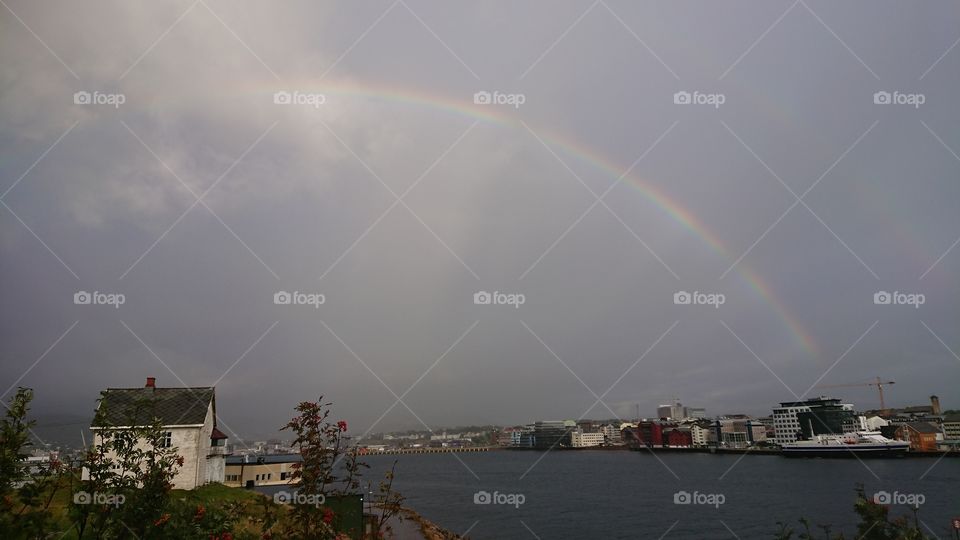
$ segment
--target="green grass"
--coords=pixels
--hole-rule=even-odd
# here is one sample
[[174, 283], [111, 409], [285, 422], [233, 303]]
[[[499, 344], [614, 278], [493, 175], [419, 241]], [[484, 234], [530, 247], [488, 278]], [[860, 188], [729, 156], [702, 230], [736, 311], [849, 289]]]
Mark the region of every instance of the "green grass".
[[205, 485], [193, 490], [172, 490], [171, 494], [171, 498], [175, 500], [183, 500], [187, 502], [206, 505], [236, 502], [248, 502], [254, 504], [258, 504], [266, 496], [254, 491], [241, 488], [230, 487], [217, 483]]

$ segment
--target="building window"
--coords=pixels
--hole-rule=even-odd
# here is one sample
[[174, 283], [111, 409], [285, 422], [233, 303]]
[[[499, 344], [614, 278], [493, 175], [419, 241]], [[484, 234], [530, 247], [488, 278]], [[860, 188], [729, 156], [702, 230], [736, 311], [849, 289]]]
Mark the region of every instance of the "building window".
[[272, 473], [268, 473], [267, 476], [268, 481], [270, 478], [271, 480], [272, 474]]
[[286, 472], [281, 472], [280, 475], [280, 480], [286, 480], [288, 476], [288, 473]]
[[160, 444], [160, 448], [168, 448], [172, 447], [172, 432], [164, 432]]

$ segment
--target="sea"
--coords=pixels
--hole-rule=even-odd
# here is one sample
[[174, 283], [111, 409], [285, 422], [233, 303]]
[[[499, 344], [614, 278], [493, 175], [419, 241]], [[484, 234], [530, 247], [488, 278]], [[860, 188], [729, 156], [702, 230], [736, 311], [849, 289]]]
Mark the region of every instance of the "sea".
[[820, 525], [828, 525], [834, 535], [842, 531], [847, 538], [854, 538], [859, 517], [853, 512], [857, 486], [862, 486], [868, 496], [890, 505], [891, 516], [906, 516], [932, 538], [955, 538], [950, 520], [960, 517], [960, 458], [844, 459], [789, 459], [774, 455], [725, 455], [587, 450], [549, 452], [533, 451], [386, 455], [365, 457], [371, 468], [365, 476], [375, 481], [396, 462], [395, 488], [407, 498], [405, 504], [443, 528], [476, 539], [722, 539], [775, 539], [781, 522], [795, 530], [794, 539], [804, 530], [798, 520], [806, 518], [821, 538]]

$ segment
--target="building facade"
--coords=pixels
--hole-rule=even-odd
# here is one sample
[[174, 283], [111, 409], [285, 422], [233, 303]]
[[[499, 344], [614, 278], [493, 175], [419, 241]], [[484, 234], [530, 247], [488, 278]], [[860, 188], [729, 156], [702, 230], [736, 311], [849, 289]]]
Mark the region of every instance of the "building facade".
[[578, 430], [571, 432], [571, 447], [576, 448], [599, 446], [603, 445], [605, 441], [605, 435], [601, 432], [585, 432]]
[[944, 436], [947, 441], [960, 441], [960, 414], [952, 414], [945, 417], [942, 424]]
[[231, 456], [226, 459], [226, 464], [224, 484], [231, 487], [241, 487], [250, 488], [258, 486], [284, 485], [291, 483], [293, 473], [295, 469], [294, 465], [302, 461], [300, 454], [277, 454], [259, 456], [253, 455]]
[[932, 452], [937, 450], [939, 430], [936, 426], [926, 422], [910, 422], [899, 426], [896, 431], [896, 438], [903, 441], [910, 441], [910, 451], [925, 452]]
[[795, 442], [805, 436], [809, 438], [811, 425], [814, 434], [829, 433], [843, 433], [845, 428], [844, 423], [849, 424], [855, 415], [853, 405], [841, 403], [839, 399], [822, 397], [812, 398], [803, 401], [783, 402], [777, 407], [773, 408], [774, 442], [779, 445]]
[[576, 429], [576, 423], [570, 420], [565, 421], [538, 421], [534, 423], [532, 433], [532, 447], [540, 449], [562, 448], [571, 446], [571, 432]]
[[[152, 425], [154, 419], [160, 419], [164, 436], [163, 446], [176, 448], [176, 454], [183, 458], [183, 465], [178, 468], [173, 480], [174, 488], [189, 490], [211, 482], [223, 483], [225, 471], [225, 435], [217, 429], [216, 422], [215, 391], [214, 387], [180, 388], [157, 388], [154, 377], [150, 377], [143, 388], [109, 388], [102, 392], [95, 418], [91, 428], [94, 434], [94, 444], [99, 446], [111, 430]], [[84, 479], [89, 478], [88, 470], [82, 472]], [[116, 458], [109, 451], [108, 459]]]

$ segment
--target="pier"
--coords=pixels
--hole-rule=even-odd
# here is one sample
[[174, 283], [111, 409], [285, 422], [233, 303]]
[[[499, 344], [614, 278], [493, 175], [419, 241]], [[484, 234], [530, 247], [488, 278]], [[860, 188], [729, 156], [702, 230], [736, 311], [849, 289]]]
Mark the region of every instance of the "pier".
[[368, 449], [358, 449], [357, 453], [360, 455], [387, 455], [410, 454], [458, 453], [479, 452], [497, 451], [501, 449], [500, 447], [485, 446], [481, 447], [431, 447], [409, 448]]

